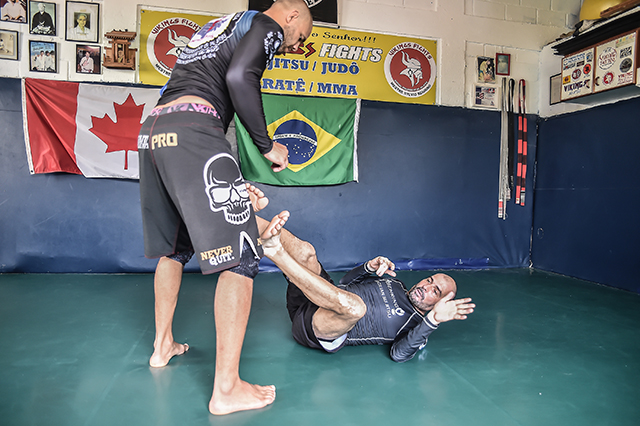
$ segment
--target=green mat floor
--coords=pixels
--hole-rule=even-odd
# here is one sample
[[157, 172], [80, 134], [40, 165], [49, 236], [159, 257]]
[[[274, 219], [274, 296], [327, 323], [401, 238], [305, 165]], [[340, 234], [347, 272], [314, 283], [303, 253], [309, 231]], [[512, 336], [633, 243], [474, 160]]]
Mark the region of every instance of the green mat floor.
[[[185, 276], [173, 328], [177, 340], [190, 343], [191, 351], [160, 370], [147, 367], [154, 336], [152, 275], [0, 275], [0, 425], [74, 426], [79, 425], [262, 425], [422, 425], [426, 426], [489, 425], [640, 425], [640, 407], [637, 396], [640, 379], [640, 295], [535, 270], [517, 269], [480, 271], [451, 271], [459, 286], [458, 297], [472, 297], [478, 308], [467, 320], [445, 323], [431, 337], [428, 345], [415, 359], [400, 365], [389, 359], [387, 346], [348, 347], [332, 355], [298, 346], [290, 337], [290, 324], [285, 307], [285, 282], [281, 275], [262, 273], [256, 278], [253, 305], [241, 362], [241, 377], [250, 382], [277, 385], [276, 403], [264, 409], [216, 417], [206, 410], [212, 389], [215, 355], [215, 334], [212, 311], [215, 277], [191, 274]], [[430, 272], [399, 272], [399, 276], [409, 287]]]

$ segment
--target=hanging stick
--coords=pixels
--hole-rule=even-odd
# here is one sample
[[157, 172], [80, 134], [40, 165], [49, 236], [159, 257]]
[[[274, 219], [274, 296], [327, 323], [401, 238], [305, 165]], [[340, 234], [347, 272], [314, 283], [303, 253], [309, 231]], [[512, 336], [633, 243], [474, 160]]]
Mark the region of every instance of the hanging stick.
[[509, 172], [509, 194], [515, 194], [514, 188], [515, 184], [514, 176], [515, 168], [515, 160], [516, 152], [514, 132], [515, 125], [514, 121], [516, 116], [515, 111], [515, 79], [509, 79], [508, 85], [509, 83], [508, 114], [508, 130], [509, 152], [508, 170]]
[[502, 100], [501, 117], [501, 132], [500, 147], [499, 170], [499, 190], [498, 213], [498, 218], [506, 219], [506, 202], [510, 199], [509, 186], [508, 158], [509, 154], [508, 139], [508, 106], [507, 83], [507, 78], [502, 78], [502, 89], [501, 96]]
[[517, 158], [516, 179], [515, 200], [515, 204], [520, 204], [520, 199], [522, 182], [521, 178], [522, 174], [522, 165], [523, 143], [523, 128], [522, 105], [522, 80], [520, 80], [518, 97], [519, 95], [518, 104], [518, 137]]
[[525, 88], [526, 84], [524, 79], [520, 79], [521, 93], [521, 114], [523, 123], [522, 144], [522, 165], [521, 176], [520, 205], [524, 206], [525, 204], [526, 173], [527, 169], [527, 153], [528, 149], [527, 132], [526, 103]]

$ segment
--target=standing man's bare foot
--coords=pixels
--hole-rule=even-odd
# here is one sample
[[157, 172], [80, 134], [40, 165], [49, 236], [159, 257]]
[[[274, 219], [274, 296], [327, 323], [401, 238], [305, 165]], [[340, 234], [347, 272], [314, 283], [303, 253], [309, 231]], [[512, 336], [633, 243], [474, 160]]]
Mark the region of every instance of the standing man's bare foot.
[[274, 385], [262, 386], [248, 383], [238, 378], [237, 382], [229, 389], [224, 389], [216, 383], [214, 383], [214, 389], [212, 397], [209, 404], [209, 411], [215, 415], [224, 415], [239, 411], [250, 410], [262, 408], [274, 402], [276, 395], [276, 389]]
[[172, 341], [172, 344], [167, 346], [154, 344], [154, 351], [149, 361], [150, 367], [158, 368], [166, 366], [169, 362], [172, 357], [184, 354], [189, 350], [189, 344], [180, 344]]
[[250, 200], [252, 204], [254, 212], [258, 212], [265, 208], [268, 204], [269, 200], [261, 190], [250, 183], [246, 183], [247, 192], [248, 192]]

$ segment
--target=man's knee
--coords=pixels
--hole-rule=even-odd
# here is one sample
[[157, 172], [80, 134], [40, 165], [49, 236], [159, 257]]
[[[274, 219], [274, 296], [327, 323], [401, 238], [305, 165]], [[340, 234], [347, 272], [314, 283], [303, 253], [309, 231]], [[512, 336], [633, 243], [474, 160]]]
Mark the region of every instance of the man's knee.
[[358, 296], [352, 293], [344, 292], [339, 295], [340, 304], [341, 310], [340, 314], [347, 316], [352, 320], [357, 321], [364, 317], [367, 311], [367, 307], [363, 300]]
[[316, 251], [314, 246], [308, 242], [301, 240], [301, 258], [302, 262], [307, 268], [311, 269], [317, 265], [318, 265], [318, 261]]
[[286, 251], [299, 263], [316, 274], [320, 274], [321, 269], [317, 257], [315, 247], [310, 243], [300, 239], [288, 231], [283, 229], [281, 236], [281, 242]]

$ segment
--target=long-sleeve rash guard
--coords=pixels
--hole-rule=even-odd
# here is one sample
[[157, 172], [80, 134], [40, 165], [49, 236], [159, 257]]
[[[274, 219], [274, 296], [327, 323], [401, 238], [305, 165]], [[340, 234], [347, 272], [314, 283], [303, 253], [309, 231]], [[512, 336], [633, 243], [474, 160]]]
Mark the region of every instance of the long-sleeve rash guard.
[[379, 277], [367, 273], [363, 264], [353, 269], [341, 279], [339, 287], [356, 294], [361, 297], [367, 307], [367, 311], [364, 317], [358, 321], [352, 330], [347, 333], [346, 345], [385, 344], [391, 344], [390, 355], [394, 361], [403, 362], [411, 359], [421, 349], [426, 345], [429, 336], [437, 327], [413, 307], [407, 295], [407, 291], [403, 283], [396, 279]]
[[265, 14], [247, 10], [213, 20], [203, 26], [192, 38], [179, 57], [158, 104], [163, 105], [182, 96], [189, 95], [199, 96], [209, 102], [219, 113], [226, 132], [235, 111], [262, 155], [271, 151], [273, 143], [267, 132], [260, 91], [260, 80], [264, 71], [283, 42], [284, 38], [283, 31], [279, 24]]

